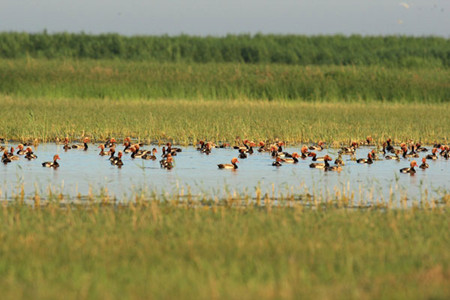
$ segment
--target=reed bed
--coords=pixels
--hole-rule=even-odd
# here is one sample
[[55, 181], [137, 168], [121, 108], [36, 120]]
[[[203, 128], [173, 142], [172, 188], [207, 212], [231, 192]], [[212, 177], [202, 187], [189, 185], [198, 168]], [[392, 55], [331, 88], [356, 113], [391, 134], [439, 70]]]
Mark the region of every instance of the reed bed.
[[234, 205], [244, 199], [234, 197], [220, 202], [210, 198], [202, 205], [180, 200], [178, 195], [145, 201], [137, 196], [126, 203], [112, 205], [104, 196], [91, 198], [86, 205], [63, 204], [56, 198], [43, 204], [35, 196], [33, 205], [26, 205], [19, 201], [4, 203], [0, 217], [0, 287], [3, 299], [135, 299], [164, 298], [205, 299], [296, 299], [300, 298], [355, 299], [377, 299], [384, 298], [407, 299], [447, 299], [450, 295], [450, 264], [448, 225], [449, 215], [448, 206], [416, 207], [408, 209], [382, 208], [355, 209], [345, 206], [346, 196], [333, 200], [334, 204], [322, 206], [305, 206], [292, 201], [292, 205]]
[[33, 57], [37, 58], [112, 59], [149, 61], [209, 63], [213, 62], [256, 63], [279, 63], [297, 65], [374, 65], [404, 67], [441, 66], [448, 67], [450, 62], [448, 55], [450, 48], [449, 38], [431, 37], [391, 36], [361, 36], [357, 35], [347, 36], [340, 35], [318, 36], [284, 35], [234, 35], [230, 34], [224, 37], [204, 37], [183, 35], [179, 36], [123, 36], [116, 34], [93, 35], [82, 33], [63, 33], [49, 34], [45, 31], [41, 33], [0, 32], [0, 57], [7, 58]]
[[68, 98], [129, 100], [135, 99], [232, 100], [275, 100], [327, 102], [413, 102], [448, 103], [450, 97], [449, 68], [430, 66], [418, 68], [405, 68], [378, 66], [303, 66], [268, 64], [210, 63], [206, 64], [141, 62], [117, 60], [74, 60], [68, 59], [52, 60], [28, 59], [0, 60], [0, 94], [18, 97], [37, 98]]
[[427, 144], [436, 142], [447, 143], [449, 138], [450, 124], [447, 120], [450, 112], [450, 104], [330, 103], [243, 101], [210, 101], [160, 100], [151, 101], [139, 100], [66, 99], [24, 98], [0, 96], [0, 136], [7, 140], [46, 142], [59, 140], [67, 136], [72, 140], [78, 140], [87, 135], [93, 141], [103, 141], [109, 137], [123, 138], [128, 135], [144, 142], [160, 142], [171, 141], [177, 144], [188, 145], [203, 139], [217, 142], [226, 141], [233, 144], [236, 138], [259, 140], [273, 140], [277, 138], [292, 143], [306, 143], [324, 140], [331, 146], [349, 144], [351, 140], [364, 140], [370, 134], [378, 143], [390, 137], [395, 141], [406, 141], [410, 139]]

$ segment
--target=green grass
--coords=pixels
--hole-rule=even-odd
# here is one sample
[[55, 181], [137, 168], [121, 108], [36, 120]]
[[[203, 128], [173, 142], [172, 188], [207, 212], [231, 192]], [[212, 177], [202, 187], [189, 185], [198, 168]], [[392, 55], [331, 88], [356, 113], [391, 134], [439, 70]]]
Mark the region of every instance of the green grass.
[[0, 136], [10, 140], [23, 141], [54, 141], [68, 136], [72, 139], [79, 139], [83, 136], [88, 136], [94, 141], [101, 141], [113, 136], [120, 139], [129, 136], [148, 142], [173, 141], [178, 144], [190, 144], [202, 139], [234, 143], [236, 137], [258, 140], [273, 140], [277, 138], [293, 143], [325, 141], [330, 145], [343, 143], [347, 144], [352, 140], [364, 140], [369, 134], [378, 142], [384, 141], [389, 137], [398, 142], [410, 139], [428, 144], [438, 141], [445, 144], [449, 141], [450, 123], [446, 121], [450, 112], [450, 104], [400, 104], [378, 103], [331, 103], [235, 101], [137, 100], [67, 99], [27, 98], [0, 96]]
[[56, 203], [37, 209], [13, 203], [4, 207], [0, 216], [0, 287], [3, 299], [147, 299], [300, 299], [448, 299], [450, 295], [450, 239], [448, 234], [449, 212], [444, 208], [395, 210], [349, 210], [330, 207], [324, 209], [311, 209], [298, 205], [291, 207], [233, 207], [219, 205], [196, 207], [151, 201], [117, 208], [93, 205], [88, 208], [59, 209]]
[[151, 99], [228, 100], [232, 99], [267, 100], [355, 102], [389, 102], [448, 103], [450, 96], [450, 69], [444, 67], [398, 68], [379, 66], [302, 66], [267, 64], [212, 63], [206, 64], [139, 62], [122, 60], [70, 60], [19, 59], [15, 60], [0, 60], [0, 94], [12, 96], [32, 98], [42, 98], [125, 99]]
[[218, 62], [247, 63], [278, 63], [296, 65], [356, 65], [360, 66], [375, 65], [393, 67], [412, 67], [435, 66], [448, 67], [450, 63], [450, 39], [437, 37], [385, 36], [345, 36], [341, 35], [321, 36], [279, 35], [228, 35], [224, 37], [204, 37], [183, 35], [177, 36], [121, 36], [117, 34], [105, 34], [99, 35], [60, 33], [50, 34], [44, 33], [28, 33], [6, 32], [0, 33], [0, 58], [22, 58], [26, 57], [43, 58], [98, 59], [113, 59], [141, 61], [205, 63]]

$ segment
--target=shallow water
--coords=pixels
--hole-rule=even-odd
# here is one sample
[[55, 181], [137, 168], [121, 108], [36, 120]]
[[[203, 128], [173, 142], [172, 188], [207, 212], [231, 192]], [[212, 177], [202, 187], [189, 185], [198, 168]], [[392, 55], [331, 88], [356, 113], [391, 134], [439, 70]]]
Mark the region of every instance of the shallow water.
[[[273, 160], [268, 153], [256, 153], [245, 159], [240, 159], [239, 170], [219, 170], [217, 164], [230, 162], [231, 158], [237, 156], [237, 149], [214, 149], [210, 155], [203, 154], [192, 147], [183, 148], [183, 151], [174, 157], [175, 167], [171, 170], [160, 169], [159, 161], [132, 159], [128, 153], [123, 158], [124, 165], [121, 169], [111, 165], [107, 157], [98, 156], [99, 150], [96, 145], [89, 145], [89, 151], [75, 150], [64, 151], [62, 145], [42, 144], [34, 151], [38, 158], [32, 162], [23, 158], [6, 165], [0, 165], [2, 199], [10, 199], [17, 195], [23, 186], [26, 197], [36, 192], [45, 197], [50, 189], [55, 193], [62, 193], [71, 197], [78, 195], [87, 195], [91, 190], [95, 195], [106, 191], [109, 195], [118, 199], [124, 199], [142, 191], [169, 194], [187, 192], [223, 197], [230, 192], [246, 193], [254, 198], [256, 187], [260, 187], [262, 194], [266, 193], [275, 197], [288, 194], [310, 194], [326, 196], [338, 190], [349, 193], [354, 192], [356, 200], [388, 201], [389, 197], [395, 200], [405, 196], [410, 200], [422, 200], [424, 193], [428, 193], [428, 197], [438, 198], [450, 190], [450, 161], [441, 158], [436, 161], [427, 160], [431, 168], [424, 170], [417, 168], [416, 175], [401, 174], [398, 169], [409, 166], [410, 159], [403, 159], [399, 162], [387, 160], [376, 161], [371, 165], [362, 165], [350, 160], [350, 156], [344, 156], [345, 164], [342, 172], [325, 172], [321, 170], [309, 168], [310, 159], [300, 160], [298, 164], [286, 164], [278, 168], [271, 165]], [[56, 170], [42, 167], [42, 162], [51, 160], [54, 154], [59, 154], [61, 167]], [[372, 147], [362, 147], [356, 151], [356, 158], [365, 158]], [[338, 149], [326, 149], [318, 153], [318, 157], [328, 154], [334, 159]], [[298, 147], [284, 149], [289, 152], [300, 152]], [[154, 146], [146, 146], [145, 149], [150, 149]], [[421, 157], [415, 160], [420, 164]]]

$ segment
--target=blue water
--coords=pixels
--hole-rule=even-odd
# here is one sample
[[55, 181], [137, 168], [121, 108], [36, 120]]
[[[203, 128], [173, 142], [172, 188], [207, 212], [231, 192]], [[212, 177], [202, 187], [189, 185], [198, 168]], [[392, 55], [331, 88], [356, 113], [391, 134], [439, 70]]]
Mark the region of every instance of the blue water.
[[[346, 164], [340, 173], [309, 168], [310, 159], [302, 160], [297, 164], [287, 164], [278, 168], [272, 166], [273, 160], [269, 154], [256, 152], [245, 159], [240, 159], [239, 167], [236, 171], [218, 169], [217, 164], [230, 162], [231, 158], [239, 156], [236, 149], [213, 149], [210, 155], [203, 154], [192, 147], [187, 147], [174, 158], [175, 166], [172, 170], [160, 169], [159, 160], [155, 161], [130, 158], [130, 153], [123, 156], [124, 167], [120, 168], [111, 165], [107, 157], [98, 155], [99, 150], [96, 145], [91, 144], [88, 151], [76, 150], [72, 149], [66, 152], [61, 145], [49, 144], [40, 144], [35, 152], [39, 159], [30, 162], [22, 157], [18, 160], [6, 165], [0, 164], [1, 188], [0, 199], [10, 199], [19, 193], [23, 187], [26, 196], [30, 197], [37, 192], [44, 199], [50, 190], [54, 193], [61, 193], [70, 197], [82, 195], [106, 193], [117, 200], [126, 199], [137, 193], [157, 194], [190, 193], [194, 195], [207, 195], [220, 198], [234, 192], [254, 197], [256, 188], [260, 188], [263, 195], [266, 193], [275, 197], [288, 194], [301, 195], [306, 193], [323, 196], [334, 195], [337, 190], [355, 194], [355, 200], [387, 201], [391, 197], [397, 200], [405, 196], [409, 200], [421, 200], [426, 192], [429, 198], [438, 198], [450, 191], [450, 161], [442, 158], [435, 161], [427, 160], [431, 168], [424, 170], [417, 168], [416, 175], [401, 174], [398, 169], [408, 167], [411, 159], [403, 159], [399, 162], [387, 160], [376, 161], [371, 165], [362, 165], [350, 160], [349, 156], [343, 156]], [[42, 167], [41, 162], [52, 160], [53, 154], [60, 154], [60, 168], [55, 170]], [[362, 147], [356, 151], [356, 158], [365, 158], [372, 147]], [[328, 154], [335, 160], [337, 149], [326, 149], [318, 153], [318, 157]], [[285, 148], [289, 152], [300, 152], [300, 147]], [[149, 145], [142, 148], [149, 149], [156, 147]], [[160, 156], [162, 150], [157, 146]], [[421, 158], [416, 158], [419, 165]]]

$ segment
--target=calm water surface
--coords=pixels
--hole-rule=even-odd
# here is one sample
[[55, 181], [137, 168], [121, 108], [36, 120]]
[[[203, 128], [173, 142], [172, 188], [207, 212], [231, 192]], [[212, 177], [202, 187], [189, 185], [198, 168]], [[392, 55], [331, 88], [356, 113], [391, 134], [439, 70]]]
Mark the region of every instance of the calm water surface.
[[[256, 187], [260, 187], [263, 194], [277, 195], [291, 193], [300, 194], [309, 193], [319, 195], [335, 194], [336, 189], [354, 192], [356, 198], [367, 198], [387, 201], [392, 190], [394, 199], [406, 196], [411, 200], [420, 200], [425, 192], [431, 197], [438, 197], [450, 191], [450, 161], [441, 158], [436, 161], [426, 160], [430, 165], [429, 169], [424, 170], [416, 168], [417, 172], [414, 176], [399, 173], [399, 168], [408, 167], [411, 159], [403, 159], [399, 162], [386, 160], [376, 161], [371, 165], [362, 165], [350, 160], [349, 156], [343, 156], [346, 164], [340, 173], [323, 171], [309, 168], [310, 159], [300, 160], [298, 164], [287, 164], [278, 168], [271, 165], [273, 160], [268, 153], [256, 153], [245, 159], [240, 159], [239, 170], [219, 170], [217, 164], [230, 162], [231, 158], [237, 156], [237, 149], [214, 149], [210, 155], [202, 154], [193, 147], [187, 147], [175, 157], [175, 167], [171, 170], [160, 169], [159, 161], [132, 159], [128, 153], [123, 158], [124, 165], [121, 169], [111, 165], [107, 157], [99, 156], [97, 145], [89, 145], [89, 151], [75, 150], [64, 151], [62, 145], [42, 144], [34, 151], [38, 158], [32, 162], [23, 158], [6, 165], [0, 164], [1, 184], [1, 199], [8, 199], [19, 193], [23, 185], [26, 196], [32, 195], [37, 191], [41, 195], [47, 195], [49, 190], [71, 196], [86, 195], [91, 191], [98, 194], [107, 190], [108, 194], [121, 200], [141, 191], [172, 194], [183, 190], [186, 194], [189, 188], [192, 194], [206, 194], [220, 197], [234, 191], [254, 196]], [[61, 167], [56, 170], [42, 167], [41, 162], [52, 160], [53, 154], [59, 154]], [[356, 158], [365, 158], [372, 147], [362, 147], [356, 151]], [[318, 153], [318, 157], [329, 154], [332, 158], [336, 158], [337, 149], [326, 149]], [[289, 152], [300, 152], [300, 147], [284, 149]], [[147, 146], [143, 149], [150, 149], [154, 146]], [[419, 165], [421, 158], [416, 158]], [[421, 153], [421, 157], [429, 153]]]

